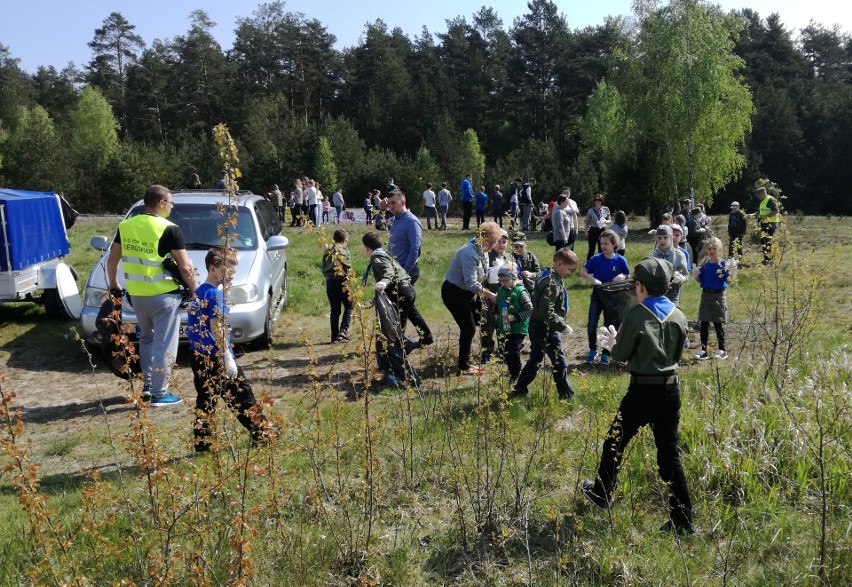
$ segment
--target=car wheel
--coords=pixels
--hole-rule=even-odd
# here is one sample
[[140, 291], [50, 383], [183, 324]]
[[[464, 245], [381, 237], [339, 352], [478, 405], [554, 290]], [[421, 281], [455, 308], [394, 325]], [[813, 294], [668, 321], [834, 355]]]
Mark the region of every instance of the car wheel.
[[48, 317], [59, 320], [68, 320], [71, 318], [68, 314], [61, 300], [57, 289], [47, 289], [42, 292], [41, 300], [45, 308], [46, 313]]
[[266, 309], [264, 323], [264, 330], [261, 336], [256, 340], [258, 348], [267, 349], [271, 347], [273, 342], [273, 331], [272, 308], [273, 300], [270, 298], [266, 306]]

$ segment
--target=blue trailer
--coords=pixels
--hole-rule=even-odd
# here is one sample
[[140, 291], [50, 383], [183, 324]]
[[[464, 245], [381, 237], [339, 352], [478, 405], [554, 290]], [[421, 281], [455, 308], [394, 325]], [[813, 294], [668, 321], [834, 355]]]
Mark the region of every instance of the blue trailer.
[[44, 304], [47, 314], [55, 318], [78, 319], [82, 305], [76, 282], [76, 273], [63, 259], [70, 252], [60, 196], [54, 193], [0, 188], [0, 302], [33, 301]]

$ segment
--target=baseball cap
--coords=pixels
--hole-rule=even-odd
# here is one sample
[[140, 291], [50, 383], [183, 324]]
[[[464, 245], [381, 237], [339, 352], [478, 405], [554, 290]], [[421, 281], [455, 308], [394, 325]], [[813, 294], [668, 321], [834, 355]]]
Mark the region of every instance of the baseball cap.
[[669, 236], [669, 237], [673, 236], [673, 231], [671, 226], [667, 225], [662, 225], [657, 228], [656, 236]]
[[510, 277], [514, 279], [516, 278], [516, 275], [513, 264], [504, 264], [499, 268], [498, 273], [498, 277]]
[[673, 275], [673, 267], [671, 263], [663, 259], [655, 258], [646, 258], [638, 263], [634, 270], [634, 276], [635, 280], [650, 288], [659, 289], [664, 289], [668, 287]]
[[672, 224], [671, 227], [672, 232], [676, 231], [682, 234], [683, 234], [683, 229], [680, 225], [676, 224]]
[[766, 187], [762, 186], [755, 189], [755, 193], [766, 193]]
[[730, 206], [731, 208], [738, 207], [740, 206], [739, 202], [735, 201], [733, 201]]
[[514, 243], [525, 243], [527, 242], [527, 238], [524, 232], [515, 232], [513, 236], [512, 241]]

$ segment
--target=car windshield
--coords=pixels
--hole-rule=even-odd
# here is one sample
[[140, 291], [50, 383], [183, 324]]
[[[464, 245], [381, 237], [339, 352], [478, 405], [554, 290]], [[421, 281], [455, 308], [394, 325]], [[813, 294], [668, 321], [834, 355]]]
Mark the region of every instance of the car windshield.
[[[252, 216], [248, 208], [243, 206], [229, 209], [225, 207], [226, 215], [222, 215], [215, 204], [199, 204], [175, 203], [168, 220], [179, 226], [184, 236], [187, 250], [206, 250], [213, 246], [223, 245], [225, 241], [225, 230], [232, 237], [231, 246], [237, 250], [255, 250], [258, 244], [258, 240]], [[236, 212], [236, 226], [226, 226], [227, 217]], [[138, 206], [130, 212], [128, 217], [132, 217], [144, 212], [144, 206]]]

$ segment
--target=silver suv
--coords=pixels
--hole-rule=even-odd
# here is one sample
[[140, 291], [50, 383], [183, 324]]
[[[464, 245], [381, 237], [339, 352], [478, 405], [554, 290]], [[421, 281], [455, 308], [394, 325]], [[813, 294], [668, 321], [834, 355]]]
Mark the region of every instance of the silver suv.
[[[180, 227], [185, 239], [187, 252], [196, 270], [198, 284], [207, 279], [204, 259], [209, 248], [224, 243], [222, 233], [228, 218], [236, 212], [236, 225], [227, 229], [234, 237], [230, 246], [237, 251], [238, 266], [229, 294], [232, 342], [237, 343], [255, 341], [264, 347], [272, 344], [273, 324], [288, 301], [286, 248], [290, 240], [280, 235], [282, 226], [273, 206], [264, 197], [241, 191], [230, 207], [227, 196], [218, 191], [185, 190], [173, 193], [174, 206], [168, 219]], [[77, 328], [84, 342], [100, 347], [101, 341], [96, 322], [98, 313], [107, 296], [106, 262], [111, 240], [103, 235], [91, 238], [91, 246], [104, 253], [89, 275], [83, 297], [83, 308]], [[121, 321], [133, 324], [136, 320], [132, 305], [125, 300]], [[126, 219], [143, 212], [145, 204], [140, 200], [130, 207]], [[180, 335], [182, 341], [186, 341], [187, 316], [185, 310], [181, 315]], [[118, 276], [123, 288], [123, 271], [119, 267]], [[221, 211], [219, 204], [226, 205]]]

